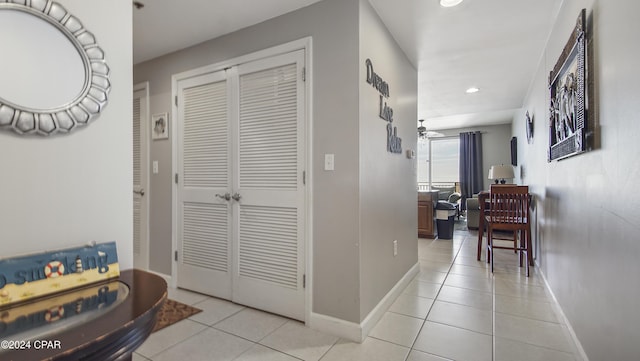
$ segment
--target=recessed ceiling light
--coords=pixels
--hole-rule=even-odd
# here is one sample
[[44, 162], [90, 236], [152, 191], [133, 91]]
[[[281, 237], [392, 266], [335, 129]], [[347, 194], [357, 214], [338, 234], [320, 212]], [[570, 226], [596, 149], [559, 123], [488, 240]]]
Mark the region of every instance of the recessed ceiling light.
[[463, 0], [440, 0], [440, 5], [444, 7], [452, 7], [460, 4]]
[[467, 89], [466, 92], [467, 93], [469, 94], [478, 92], [480, 89], [476, 87], [471, 87]]

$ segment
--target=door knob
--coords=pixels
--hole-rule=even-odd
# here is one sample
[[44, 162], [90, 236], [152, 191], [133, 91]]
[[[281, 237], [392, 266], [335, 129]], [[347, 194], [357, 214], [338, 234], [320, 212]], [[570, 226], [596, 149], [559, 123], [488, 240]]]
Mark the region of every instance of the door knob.
[[241, 197], [241, 195], [240, 194], [236, 192], [236, 193], [233, 194], [232, 198], [236, 201], [240, 201]]
[[215, 194], [215, 196], [221, 199], [225, 199], [223, 200], [229, 201], [231, 198], [230, 192], [229, 194], [228, 192], [223, 195], [217, 194]]

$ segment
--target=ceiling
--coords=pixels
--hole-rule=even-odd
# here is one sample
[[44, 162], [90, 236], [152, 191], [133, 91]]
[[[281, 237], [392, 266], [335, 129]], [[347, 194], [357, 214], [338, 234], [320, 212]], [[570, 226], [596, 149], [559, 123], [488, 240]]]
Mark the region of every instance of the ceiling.
[[[517, 110], [521, 108], [537, 67], [542, 58], [543, 51], [562, 0], [466, 0], [456, 7], [446, 8], [440, 6], [438, 0], [369, 0], [387, 27], [418, 71], [418, 119], [425, 119], [425, 126], [431, 130], [509, 123]], [[145, 6], [140, 10], [134, 10], [133, 21], [134, 63], [139, 63], [237, 30], [312, 4], [319, 0], [140, 0]], [[480, 91], [470, 95], [464, 91], [470, 87], [478, 87]]]

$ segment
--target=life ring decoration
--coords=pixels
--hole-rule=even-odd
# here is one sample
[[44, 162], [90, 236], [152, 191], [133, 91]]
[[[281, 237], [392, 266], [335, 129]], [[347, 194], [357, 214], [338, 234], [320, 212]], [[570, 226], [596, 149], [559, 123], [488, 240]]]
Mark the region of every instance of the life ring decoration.
[[62, 306], [58, 306], [47, 310], [45, 313], [45, 321], [48, 322], [54, 322], [60, 319], [64, 316], [64, 307]]
[[16, 104], [4, 99], [0, 95], [0, 129], [13, 131], [19, 134], [33, 134], [47, 136], [59, 133], [68, 133], [77, 128], [88, 124], [100, 114], [106, 105], [111, 87], [109, 79], [109, 68], [106, 63], [104, 51], [98, 46], [94, 35], [85, 29], [79, 19], [71, 14], [60, 4], [51, 0], [0, 0], [0, 10], [17, 10], [37, 17], [45, 21], [62, 32], [78, 51], [84, 67], [84, 81], [81, 92], [71, 101], [58, 107], [46, 109], [37, 109]]
[[61, 262], [57, 261], [52, 261], [47, 264], [44, 268], [44, 273], [47, 278], [55, 278], [63, 275], [65, 271], [65, 267], [64, 266]]

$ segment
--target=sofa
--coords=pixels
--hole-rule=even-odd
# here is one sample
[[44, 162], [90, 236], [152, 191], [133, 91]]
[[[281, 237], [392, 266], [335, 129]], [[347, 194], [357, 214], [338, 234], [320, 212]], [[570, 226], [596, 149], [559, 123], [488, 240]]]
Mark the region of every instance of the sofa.
[[470, 198], [466, 198], [466, 208], [467, 228], [476, 230], [479, 228], [480, 206], [478, 200], [477, 194]]

